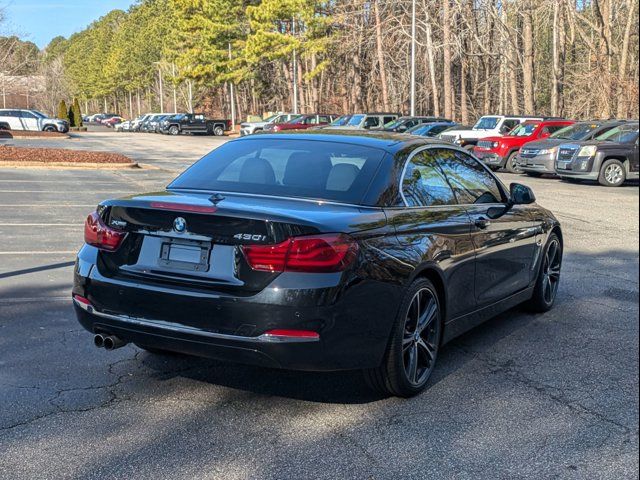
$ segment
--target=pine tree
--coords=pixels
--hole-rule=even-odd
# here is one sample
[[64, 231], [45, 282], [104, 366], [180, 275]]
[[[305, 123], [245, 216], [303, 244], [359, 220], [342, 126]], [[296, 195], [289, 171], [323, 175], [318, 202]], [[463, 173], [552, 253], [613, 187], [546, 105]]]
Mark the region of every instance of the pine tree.
[[75, 127], [82, 127], [83, 125], [82, 115], [79, 103], [77, 98], [74, 98], [73, 103], [72, 109]]
[[58, 107], [58, 117], [59, 119], [68, 121], [71, 124], [69, 116], [69, 112], [65, 101], [61, 100]]
[[68, 109], [68, 115], [69, 123], [70, 127], [76, 127], [76, 121], [74, 113], [73, 108], [71, 105]]

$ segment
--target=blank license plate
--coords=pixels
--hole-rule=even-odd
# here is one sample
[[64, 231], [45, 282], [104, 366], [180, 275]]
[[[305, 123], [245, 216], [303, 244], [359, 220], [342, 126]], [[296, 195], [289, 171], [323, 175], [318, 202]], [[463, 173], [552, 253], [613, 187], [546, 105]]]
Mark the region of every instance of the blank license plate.
[[208, 265], [210, 246], [207, 242], [193, 242], [190, 244], [172, 242], [170, 243], [163, 243], [159, 263], [161, 266], [178, 269], [197, 271], [208, 271]]
[[194, 263], [201, 263], [201, 247], [192, 247], [180, 245], [171, 245], [169, 250], [169, 254], [168, 259], [172, 261], [176, 261]]

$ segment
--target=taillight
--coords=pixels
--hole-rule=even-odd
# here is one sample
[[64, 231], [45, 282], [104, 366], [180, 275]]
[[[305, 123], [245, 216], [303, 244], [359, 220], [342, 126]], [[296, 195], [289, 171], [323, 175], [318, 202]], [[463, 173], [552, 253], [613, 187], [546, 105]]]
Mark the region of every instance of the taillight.
[[244, 245], [242, 249], [249, 265], [256, 270], [275, 272], [291, 271], [302, 272], [337, 272], [345, 270], [356, 258], [358, 250], [358, 245], [350, 236], [343, 234], [328, 234], [324, 235], [291, 238], [281, 243], [273, 245]]
[[105, 225], [97, 212], [92, 212], [87, 218], [85, 222], [84, 235], [85, 242], [100, 249], [108, 251], [114, 251], [118, 249], [123, 240], [126, 235], [126, 232], [117, 231]]

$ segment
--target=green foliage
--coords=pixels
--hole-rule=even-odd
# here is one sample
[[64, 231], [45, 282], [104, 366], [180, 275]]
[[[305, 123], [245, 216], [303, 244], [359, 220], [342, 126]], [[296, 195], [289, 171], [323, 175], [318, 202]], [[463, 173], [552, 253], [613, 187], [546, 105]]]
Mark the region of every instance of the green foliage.
[[179, 68], [180, 78], [187, 78], [210, 83], [220, 83], [226, 80], [232, 71], [241, 65], [234, 65], [229, 59], [229, 43], [232, 47], [235, 52], [242, 44], [247, 27], [245, 17], [246, 1], [238, 0], [171, 0], [175, 19], [171, 31], [172, 44], [167, 45], [166, 54], [167, 58], [175, 62]]
[[74, 111], [72, 106], [71, 106], [68, 108], [68, 112], [67, 117], [69, 122], [69, 126], [72, 127], [76, 127], [76, 119]]
[[69, 108], [69, 125], [73, 127], [82, 127], [82, 112], [80, 109], [80, 105], [77, 98], [73, 98], [73, 104]]
[[57, 118], [64, 120], [66, 120], [70, 122], [69, 113], [69, 109], [68, 109], [65, 101], [61, 100], [59, 103], [58, 107], [58, 111]]

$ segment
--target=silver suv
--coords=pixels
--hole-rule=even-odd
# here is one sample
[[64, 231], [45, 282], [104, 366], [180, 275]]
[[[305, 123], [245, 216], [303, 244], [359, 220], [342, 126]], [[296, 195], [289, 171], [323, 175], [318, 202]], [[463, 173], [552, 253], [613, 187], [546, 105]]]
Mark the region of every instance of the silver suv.
[[44, 114], [36, 110], [16, 109], [0, 109], [0, 129], [11, 130], [45, 131], [52, 132], [58, 132], [65, 133], [69, 131], [69, 123], [64, 120], [48, 117]]

